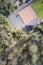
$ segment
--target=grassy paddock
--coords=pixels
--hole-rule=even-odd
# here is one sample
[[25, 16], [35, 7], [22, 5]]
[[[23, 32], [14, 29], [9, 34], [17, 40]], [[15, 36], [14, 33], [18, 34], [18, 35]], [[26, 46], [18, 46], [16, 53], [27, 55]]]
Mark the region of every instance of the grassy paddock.
[[34, 8], [36, 12], [40, 18], [41, 19], [43, 19], [43, 0], [40, 0], [40, 1], [34, 4], [33, 5]]

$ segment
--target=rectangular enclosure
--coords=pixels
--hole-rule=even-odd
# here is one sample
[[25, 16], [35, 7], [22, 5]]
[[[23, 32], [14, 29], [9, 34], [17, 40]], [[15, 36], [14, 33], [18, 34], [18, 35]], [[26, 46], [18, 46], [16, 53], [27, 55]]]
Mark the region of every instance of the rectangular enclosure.
[[32, 22], [36, 19], [38, 18], [35, 12], [31, 6], [32, 5], [30, 5], [26, 7], [20, 11], [18, 13], [25, 24], [27, 24], [27, 25]]

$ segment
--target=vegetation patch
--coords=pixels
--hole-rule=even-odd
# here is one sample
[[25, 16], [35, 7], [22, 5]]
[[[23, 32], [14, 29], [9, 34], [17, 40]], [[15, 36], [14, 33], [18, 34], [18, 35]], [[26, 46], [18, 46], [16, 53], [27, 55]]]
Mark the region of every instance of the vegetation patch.
[[43, 19], [43, 0], [40, 0], [34, 4], [33, 2], [33, 6], [36, 12], [40, 18], [41, 19]]
[[11, 0], [0, 0], [0, 13], [6, 16], [8, 16], [11, 12], [12, 11], [14, 10], [14, 5], [9, 1]]

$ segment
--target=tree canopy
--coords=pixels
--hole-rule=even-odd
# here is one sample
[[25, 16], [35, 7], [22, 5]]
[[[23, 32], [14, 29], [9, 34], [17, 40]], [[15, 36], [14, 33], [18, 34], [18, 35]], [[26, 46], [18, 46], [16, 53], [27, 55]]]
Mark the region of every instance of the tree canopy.
[[0, 13], [6, 16], [8, 16], [10, 14], [11, 10], [12, 8], [13, 10], [13, 6], [11, 2], [9, 1], [11, 0], [0, 0]]

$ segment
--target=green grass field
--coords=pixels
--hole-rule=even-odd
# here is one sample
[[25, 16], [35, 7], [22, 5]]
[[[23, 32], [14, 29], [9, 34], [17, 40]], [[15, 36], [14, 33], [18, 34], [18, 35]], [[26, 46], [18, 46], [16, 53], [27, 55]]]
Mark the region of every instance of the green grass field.
[[41, 19], [43, 19], [43, 0], [42, 0], [34, 4], [33, 5], [33, 6], [36, 12], [40, 18]]

